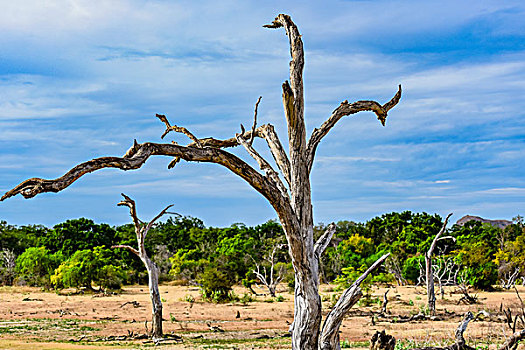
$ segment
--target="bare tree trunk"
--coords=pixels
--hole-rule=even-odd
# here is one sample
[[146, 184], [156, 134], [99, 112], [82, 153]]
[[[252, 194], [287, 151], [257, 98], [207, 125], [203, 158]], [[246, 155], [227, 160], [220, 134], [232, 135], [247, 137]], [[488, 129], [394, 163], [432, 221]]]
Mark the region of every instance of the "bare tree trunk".
[[[266, 28], [284, 28], [288, 37], [291, 57], [289, 81], [285, 81], [282, 86], [283, 103], [288, 131], [289, 157], [280, 141], [272, 125], [267, 124], [257, 127], [257, 109], [260, 99], [256, 102], [253, 126], [247, 132], [241, 124], [241, 132], [229, 139], [221, 140], [210, 138], [198, 139], [186, 128], [170, 124], [165, 115], [156, 115], [167, 126], [162, 138], [172, 131], [185, 134], [192, 142], [186, 146], [172, 143], [134, 143], [123, 157], [101, 157], [79, 164], [61, 177], [53, 180], [37, 178], [28, 179], [6, 193], [0, 200], [19, 194], [29, 199], [42, 192], [59, 192], [84, 175], [103, 168], [118, 168], [124, 170], [138, 169], [153, 155], [174, 157], [167, 168], [172, 168], [181, 160], [192, 162], [207, 162], [221, 165], [240, 177], [265, 197], [275, 210], [285, 233], [295, 274], [294, 321], [290, 328], [292, 335], [292, 349], [297, 350], [318, 350], [319, 338], [323, 343], [322, 349], [339, 349], [337, 333], [344, 313], [357, 301], [360, 295], [358, 279], [354, 284], [354, 288], [345, 292], [342, 303], [338, 303], [323, 326], [323, 335], [320, 337], [321, 313], [321, 302], [319, 294], [319, 258], [335, 231], [335, 224], [314, 245], [313, 234], [313, 212], [311, 198], [310, 174], [318, 145], [341, 118], [363, 111], [372, 111], [384, 127], [388, 113], [401, 99], [401, 85], [392, 99], [384, 104], [365, 100], [349, 103], [346, 99], [337, 107], [323, 124], [313, 130], [308, 141], [305, 132], [303, 78], [304, 56], [302, 39], [297, 27], [288, 15], [280, 14]], [[264, 138], [280, 174], [253, 147], [253, 137]], [[223, 149], [243, 145], [249, 155], [254, 158], [263, 173], [256, 170], [246, 162]], [[381, 258], [373, 265], [376, 269], [385, 259]]]
[[123, 248], [130, 251], [139, 257], [144, 264], [148, 273], [148, 284], [149, 292], [152, 304], [152, 329], [151, 336], [155, 339], [163, 337], [162, 316], [162, 310], [163, 308], [158, 285], [159, 279], [159, 270], [155, 263], [150, 259], [145, 249], [145, 239], [149, 231], [157, 220], [164, 215], [171, 206], [171, 205], [167, 207], [162, 211], [153, 219], [148, 224], [144, 224], [137, 218], [136, 204], [132, 199], [124, 194], [121, 194], [125, 199], [118, 203], [119, 206], [128, 206], [130, 210], [130, 215], [133, 220], [136, 235], [137, 239], [138, 249], [132, 247], [127, 245], [116, 245], [111, 248]]
[[428, 309], [431, 315], [435, 315], [435, 304], [436, 300], [434, 288], [434, 279], [432, 267], [432, 263], [431, 256], [427, 253], [425, 256], [426, 277], [427, 287], [427, 291]]
[[432, 255], [438, 240], [446, 238], [453, 238], [448, 236], [440, 238], [440, 237], [444, 232], [449, 219], [452, 213], [447, 215], [447, 216], [441, 229], [436, 236], [432, 242], [431, 246], [425, 255], [427, 292], [428, 306], [429, 313], [432, 315], [435, 315], [436, 309], [436, 300], [434, 288], [434, 276], [432, 266]]
[[150, 296], [152, 303], [152, 338], [163, 338], [162, 313], [163, 307], [159, 290], [158, 285], [159, 274], [159, 270], [155, 264], [148, 257], [147, 261], [148, 267], [147, 269], [149, 278], [149, 282], [148, 284]]

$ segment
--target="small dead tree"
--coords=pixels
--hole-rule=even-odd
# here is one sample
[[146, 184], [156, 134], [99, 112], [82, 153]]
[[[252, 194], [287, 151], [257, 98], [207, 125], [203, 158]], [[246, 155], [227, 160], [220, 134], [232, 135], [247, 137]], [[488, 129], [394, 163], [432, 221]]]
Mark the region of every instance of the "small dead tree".
[[285, 276], [286, 268], [282, 263], [279, 267], [278, 271], [275, 271], [276, 260], [275, 256], [278, 251], [279, 250], [285, 247], [285, 244], [279, 244], [274, 246], [271, 252], [268, 256], [263, 258], [270, 264], [268, 270], [267, 267], [254, 259], [256, 270], [252, 271], [260, 282], [268, 288], [271, 297], [276, 297], [276, 289], [278, 285], [282, 280]]
[[468, 286], [466, 275], [467, 275], [466, 270], [462, 270], [464, 271], [460, 272], [459, 277], [460, 282], [458, 285], [458, 291], [464, 295], [458, 300], [458, 304], [463, 303], [467, 305], [474, 304], [478, 303], [478, 298], [477, 294], [476, 294], [472, 296], [469, 294], [469, 284]]
[[457, 285], [457, 275], [459, 271], [459, 266], [455, 263], [453, 255], [448, 257], [437, 259], [437, 263], [433, 265], [433, 271], [434, 277], [438, 283], [439, 289], [440, 287], [441, 298], [444, 299], [445, 292], [444, 287], [445, 286]]
[[[294, 318], [291, 328], [292, 350], [330, 350], [339, 348], [337, 335], [342, 317], [361, 295], [359, 288], [361, 278], [348, 290], [330, 312], [322, 326], [322, 305], [319, 293], [319, 259], [336, 231], [329, 229], [314, 243], [312, 195], [310, 177], [317, 149], [322, 140], [339, 121], [345, 117], [364, 111], [372, 111], [384, 127], [388, 113], [401, 99], [401, 85], [391, 100], [383, 104], [370, 100], [363, 100], [350, 103], [346, 100], [334, 109], [325, 122], [313, 130], [308, 140], [306, 134], [303, 74], [305, 61], [302, 36], [289, 15], [279, 14], [274, 21], [263, 27], [276, 29], [283, 28], [288, 36], [291, 59], [289, 66], [289, 79], [282, 84], [282, 98], [288, 133], [288, 150], [284, 148], [272, 124], [257, 126], [257, 103], [252, 130], [246, 130], [241, 125], [241, 132], [229, 139], [199, 138], [185, 128], [170, 124], [165, 115], [156, 115], [166, 126], [162, 138], [172, 131], [185, 134], [192, 142], [185, 146], [174, 143], [135, 142], [123, 157], [100, 157], [77, 165], [61, 177], [51, 180], [36, 178], [28, 179], [6, 193], [0, 200], [20, 194], [27, 199], [44, 192], [60, 192], [84, 175], [103, 168], [118, 168], [124, 170], [138, 169], [152, 156], [166, 156], [174, 158], [167, 167], [172, 168], [180, 161], [213, 163], [223, 166], [244, 180], [259, 193], [266, 198], [275, 211], [284, 230], [295, 275]], [[258, 171], [246, 162], [224, 149], [241, 145], [258, 165], [262, 172]], [[254, 137], [265, 139], [278, 171], [253, 146]], [[377, 262], [382, 263], [387, 257], [383, 256]]]
[[476, 349], [467, 345], [463, 335], [466, 330], [469, 323], [471, 321], [474, 319], [474, 315], [469, 311], [465, 315], [455, 332], [455, 343], [449, 346], [443, 347], [432, 347], [414, 348], [409, 350], [474, 350]]
[[438, 241], [442, 239], [455, 239], [450, 236], [440, 237], [445, 231], [448, 221], [448, 220], [453, 213], [449, 213], [446, 218], [441, 229], [435, 237], [429, 249], [425, 255], [426, 281], [427, 288], [428, 308], [431, 315], [435, 315], [436, 308], [435, 307], [436, 300], [434, 288], [434, 275], [432, 265], [432, 256], [435, 248]]
[[515, 287], [517, 280], [520, 276], [520, 267], [516, 267], [514, 270], [510, 270], [504, 273], [503, 277], [500, 281], [502, 288], [507, 289], [509, 289]]
[[149, 257], [145, 249], [145, 240], [149, 231], [157, 220], [167, 213], [167, 211], [172, 205], [168, 206], [164, 209], [154, 218], [147, 224], [138, 219], [135, 201], [129, 197], [122, 193], [124, 199], [116, 205], [121, 206], [127, 206], [130, 210], [130, 215], [133, 221], [135, 231], [137, 240], [138, 250], [128, 245], [115, 245], [111, 248], [121, 248], [126, 249], [138, 256], [145, 265], [148, 275], [148, 282], [149, 292], [152, 304], [152, 328], [151, 335], [153, 339], [163, 338], [162, 317], [162, 303], [158, 285], [159, 277], [159, 270], [157, 266]]
[[385, 263], [387, 271], [392, 274], [393, 274], [398, 286], [405, 286], [407, 282], [405, 278], [402, 276], [402, 272], [399, 261], [398, 257], [392, 256]]

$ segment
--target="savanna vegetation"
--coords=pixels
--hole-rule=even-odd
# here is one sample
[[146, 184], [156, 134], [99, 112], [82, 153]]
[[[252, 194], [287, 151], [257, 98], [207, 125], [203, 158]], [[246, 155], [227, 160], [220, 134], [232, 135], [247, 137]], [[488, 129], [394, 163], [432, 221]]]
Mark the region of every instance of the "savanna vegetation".
[[[239, 284], [251, 289], [254, 284], [269, 285], [271, 279], [287, 283], [293, 290], [294, 278], [281, 226], [274, 220], [252, 227], [240, 223], [225, 227], [206, 227], [201, 219], [175, 215], [152, 228], [145, 243], [146, 250], [159, 268], [161, 281], [176, 281], [181, 284], [200, 286], [204, 297], [212, 301], [227, 301], [232, 299], [232, 286]], [[2, 254], [0, 265], [0, 276], [2, 285], [26, 285], [58, 290], [71, 287], [83, 290], [117, 291], [125, 284], [147, 284], [147, 274], [144, 266], [130, 251], [110, 249], [115, 245], [136, 245], [136, 237], [133, 225], [112, 226], [84, 218], [64, 221], [50, 228], [39, 225], [15, 226], [3, 221], [0, 225], [0, 247]], [[403, 285], [424, 285], [424, 253], [443, 224], [440, 215], [407, 212], [389, 213], [362, 223], [347, 221], [337, 221], [335, 235], [320, 262], [321, 278], [324, 283], [334, 283], [343, 288], [350, 284], [381, 256], [390, 251], [391, 255], [383, 269], [369, 277], [369, 281]], [[506, 287], [511, 277], [514, 283], [522, 283], [525, 275], [525, 230], [519, 216], [512, 224], [503, 229], [476, 221], [450, 227], [446, 234], [456, 239], [438, 241], [434, 261], [435, 278], [438, 284], [463, 284], [480, 289], [489, 289], [498, 284]], [[319, 223], [315, 228], [315, 235], [320, 236], [327, 227]]]
[[[244, 180], [268, 201], [279, 220], [252, 227], [236, 224], [226, 228], [207, 227], [197, 218], [174, 216], [150, 230], [139, 257], [152, 257], [155, 275], [162, 279], [197, 285], [205, 299], [218, 302], [235, 300], [232, 286], [240, 283], [253, 292], [253, 284], [267, 285], [269, 295], [275, 295], [276, 285], [283, 280], [294, 292], [294, 318], [289, 327], [293, 350], [332, 350], [341, 348], [340, 331], [344, 317], [363, 295], [360, 287], [376, 282], [391, 284], [425, 284], [424, 253], [429, 249], [434, 252], [430, 267], [440, 287], [446, 284], [460, 284], [469, 303], [468, 286], [488, 290], [501, 279], [505, 287], [523, 280], [523, 224], [518, 222], [502, 230], [475, 222], [453, 227], [447, 233], [453, 240], [431, 242], [444, 225], [440, 216], [407, 212], [386, 214], [364, 223], [343, 222], [314, 226], [310, 177], [319, 143], [342, 118], [366, 111], [372, 111], [384, 127], [389, 112], [401, 100], [401, 84], [391, 100], [381, 104], [373, 100], [343, 101], [319, 127], [306, 136], [303, 72], [305, 61], [302, 36], [289, 15], [279, 14], [266, 28], [283, 29], [288, 37], [291, 58], [289, 79], [282, 84], [283, 107], [288, 129], [288, 152], [283, 146], [271, 124], [257, 125], [257, 110], [261, 97], [256, 102], [252, 130], [241, 129], [233, 138], [222, 140], [211, 138], [198, 139], [186, 128], [170, 124], [166, 115], [155, 115], [167, 127], [161, 138], [171, 133], [182, 133], [192, 141], [185, 146], [175, 143], [135, 142], [123, 157], [100, 157], [77, 165], [61, 177], [51, 180], [36, 178], [28, 179], [4, 194], [0, 201], [18, 195], [30, 198], [40, 193], [61, 191], [84, 175], [103, 168], [138, 169], [152, 156], [165, 156], [173, 159], [167, 168], [173, 168], [179, 161], [216, 163]], [[134, 247], [123, 253], [110, 247], [132, 246], [139, 236], [137, 224], [114, 227], [87, 219], [67, 220], [52, 228], [37, 226], [14, 227], [2, 222], [1, 240], [3, 256], [2, 277], [5, 284], [25, 284], [47, 288], [110, 291], [120, 289], [123, 284], [146, 283], [146, 270], [132, 255]], [[337, 284], [343, 291], [324, 317], [319, 280]], [[277, 167], [272, 166], [253, 146], [254, 137], [264, 139]], [[241, 145], [258, 165], [261, 172], [226, 149]], [[474, 317], [469, 313], [456, 333], [457, 349], [464, 349], [463, 331]]]

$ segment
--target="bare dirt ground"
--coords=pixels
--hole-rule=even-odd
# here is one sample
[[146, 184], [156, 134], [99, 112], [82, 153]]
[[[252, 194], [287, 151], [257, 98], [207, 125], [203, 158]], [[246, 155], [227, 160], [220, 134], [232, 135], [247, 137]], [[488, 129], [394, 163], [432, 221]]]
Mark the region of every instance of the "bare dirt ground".
[[[37, 288], [19, 287], [0, 287], [0, 349], [133, 349], [154, 348], [155, 344], [142, 340], [123, 340], [117, 336], [145, 333], [145, 320], [149, 322], [151, 315], [151, 306], [147, 286], [127, 286], [120, 295], [102, 296], [95, 294], [72, 295], [43, 292]], [[373, 333], [384, 329], [401, 343], [407, 345], [443, 344], [453, 342], [454, 331], [466, 311], [478, 312], [485, 309], [491, 316], [472, 321], [465, 335], [469, 345], [492, 349], [505, 340], [504, 332], [511, 334], [499, 309], [510, 307], [514, 315], [520, 311], [520, 304], [514, 290], [478, 293], [479, 303], [472, 305], [457, 304], [462, 295], [452, 293], [455, 288], [448, 289], [444, 300], [437, 296], [438, 320], [403, 322], [403, 317], [425, 312], [425, 288], [415, 287], [390, 287], [388, 310], [391, 315], [385, 318], [377, 316], [386, 287], [371, 289], [371, 305], [361, 305], [353, 308], [341, 327], [341, 338], [344, 342], [343, 346], [350, 348], [366, 348]], [[183, 342], [170, 341], [158, 346], [164, 349], [290, 349], [290, 339], [286, 334], [293, 317], [293, 297], [283, 285], [279, 293], [285, 300], [279, 302], [269, 297], [259, 295], [254, 301], [223, 304], [215, 304], [202, 301], [197, 287], [162, 285], [160, 289], [164, 306], [164, 331], [182, 336]], [[323, 285], [322, 290], [323, 310], [327, 311], [338, 293], [333, 291], [333, 286]], [[248, 291], [238, 287], [234, 292], [241, 297]], [[519, 288], [520, 293], [525, 297], [525, 288]], [[218, 326], [222, 331], [212, 330], [213, 326]], [[111, 335], [118, 338], [108, 340]]]

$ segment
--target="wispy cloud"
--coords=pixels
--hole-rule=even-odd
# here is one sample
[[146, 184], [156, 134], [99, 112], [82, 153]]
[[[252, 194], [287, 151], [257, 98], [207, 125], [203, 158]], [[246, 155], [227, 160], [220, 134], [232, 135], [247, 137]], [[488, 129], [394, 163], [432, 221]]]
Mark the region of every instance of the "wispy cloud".
[[[521, 97], [525, 88], [524, 5], [519, 1], [460, 2], [382, 1], [275, 2], [195, 1], [166, 2], [133, 0], [72, 2], [24, 0], [5, 3], [0, 14], [2, 53], [0, 57], [0, 189], [6, 190], [23, 179], [36, 176], [57, 177], [79, 162], [101, 155], [122, 155], [134, 141], [158, 141], [163, 130], [154, 113], [166, 113], [172, 122], [190, 128], [197, 136], [229, 138], [239, 131], [239, 123], [250, 124], [257, 96], [264, 95], [259, 111], [260, 123], [274, 123], [283, 141], [286, 136], [281, 98], [281, 84], [288, 76], [289, 53], [285, 33], [261, 28], [279, 12], [290, 12], [300, 27], [306, 50], [305, 87], [308, 132], [322, 123], [342, 100], [374, 99], [382, 103], [390, 99], [401, 82], [404, 92], [402, 100], [390, 114], [384, 129], [371, 112], [343, 118], [320, 145], [312, 176], [316, 220], [363, 219], [392, 210], [468, 213], [505, 218], [524, 211], [525, 200], [523, 175], [525, 160], [525, 102]], [[69, 216], [90, 216], [115, 223], [121, 212], [112, 207], [121, 190], [137, 196], [147, 214], [168, 203], [177, 202], [182, 213], [199, 216], [214, 226], [242, 221], [254, 224], [276, 216], [262, 197], [225, 169], [201, 164], [182, 164], [167, 172], [168, 158], [152, 158], [141, 170], [130, 172], [107, 170], [88, 175], [58, 195], [43, 195], [29, 202], [16, 199], [0, 203], [0, 218], [20, 224], [35, 220], [51, 224]], [[234, 152], [253, 164], [242, 148]], [[254, 145], [268, 157], [263, 141]], [[182, 136], [174, 137], [180, 144], [188, 141]]]

